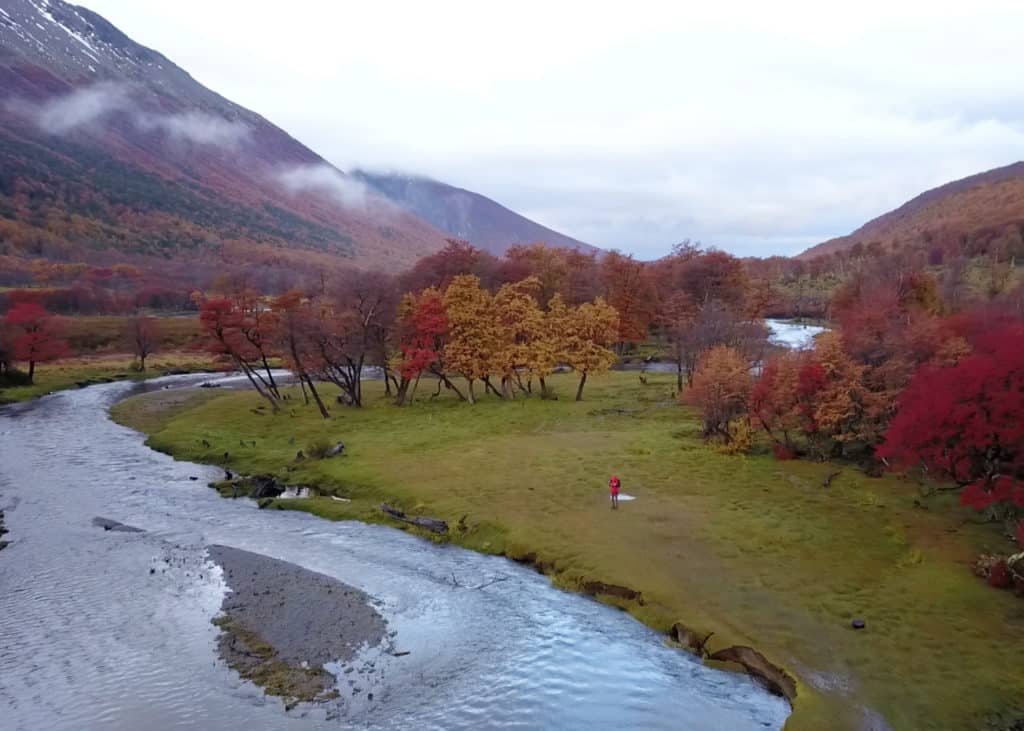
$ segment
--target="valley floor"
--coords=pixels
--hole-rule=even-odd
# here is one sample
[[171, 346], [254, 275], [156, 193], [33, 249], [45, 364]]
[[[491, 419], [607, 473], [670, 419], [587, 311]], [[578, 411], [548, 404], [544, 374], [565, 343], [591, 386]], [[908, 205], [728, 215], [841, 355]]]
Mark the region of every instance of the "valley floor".
[[[244, 474], [272, 473], [288, 484], [316, 485], [321, 497], [275, 500], [268, 508], [305, 510], [326, 518], [387, 522], [378, 507], [384, 500], [412, 513], [444, 518], [453, 527], [449, 539], [464, 546], [533, 563], [564, 588], [595, 593], [663, 632], [679, 621], [699, 633], [715, 632], [708, 645], [712, 651], [734, 644], [751, 645], [798, 677], [801, 685], [788, 729], [886, 728], [905, 729], [1007, 729], [1024, 716], [1024, 673], [1019, 671], [1020, 639], [1024, 634], [1024, 601], [989, 587], [970, 573], [971, 560], [982, 550], [1006, 552], [1011, 546], [993, 525], [980, 525], [948, 495], [924, 497], [915, 483], [893, 476], [872, 480], [849, 466], [776, 461], [768, 454], [740, 457], [722, 455], [702, 444], [696, 417], [673, 399], [673, 376], [649, 374], [643, 386], [635, 374], [615, 373], [589, 382], [583, 403], [574, 402], [572, 376], [553, 379], [561, 400], [484, 401], [472, 407], [423, 386], [416, 404], [400, 409], [381, 396], [382, 383], [366, 383], [368, 407], [352, 411], [336, 405], [326, 423], [297, 391], [276, 416], [252, 392], [153, 393], [114, 406], [115, 419], [150, 433], [150, 445], [186, 460], [222, 464]], [[346, 457], [296, 460], [296, 452], [341, 441], [348, 445]], [[623, 479], [623, 492], [636, 498], [610, 511], [606, 481], [613, 472]], [[865, 619], [866, 630], [851, 630], [853, 618]]]
[[213, 370], [215, 365], [209, 356], [201, 353], [182, 351], [154, 354], [147, 362], [147, 371], [141, 372], [132, 370], [133, 356], [121, 353], [113, 353], [98, 355], [88, 355], [37, 365], [33, 385], [0, 386], [0, 404], [28, 401], [56, 391], [99, 383], [128, 379], [139, 380], [169, 372], [180, 373]]

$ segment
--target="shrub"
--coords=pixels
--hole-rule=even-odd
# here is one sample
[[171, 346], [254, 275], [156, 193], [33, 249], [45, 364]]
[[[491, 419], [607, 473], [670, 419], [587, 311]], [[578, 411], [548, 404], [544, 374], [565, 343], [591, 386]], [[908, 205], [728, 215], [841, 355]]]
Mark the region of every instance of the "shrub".
[[772, 453], [777, 460], [784, 461], [793, 460], [798, 458], [797, 453], [792, 449], [780, 443], [774, 443], [772, 446]]
[[327, 456], [333, 445], [327, 440], [322, 438], [316, 440], [307, 446], [305, 453], [310, 459], [323, 459]]
[[731, 421], [728, 425], [728, 430], [729, 438], [718, 446], [718, 451], [724, 454], [734, 455], [748, 452], [753, 447], [753, 431], [749, 419], [743, 418]]

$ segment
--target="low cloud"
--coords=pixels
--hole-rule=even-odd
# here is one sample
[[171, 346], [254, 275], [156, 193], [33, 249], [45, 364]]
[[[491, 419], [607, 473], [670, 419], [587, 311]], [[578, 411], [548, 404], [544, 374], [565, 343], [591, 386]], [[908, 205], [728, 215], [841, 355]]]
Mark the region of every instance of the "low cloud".
[[278, 183], [294, 196], [303, 193], [317, 193], [328, 197], [348, 208], [362, 208], [366, 206], [367, 190], [364, 184], [347, 176], [328, 164], [308, 164], [292, 167], [281, 171], [275, 176]]
[[64, 135], [78, 129], [101, 126], [117, 115], [125, 115], [139, 131], [159, 130], [171, 141], [228, 148], [234, 148], [248, 139], [252, 131], [249, 125], [204, 112], [194, 111], [170, 114], [161, 114], [144, 111], [137, 100], [138, 91], [126, 84], [102, 82], [36, 103], [16, 98], [7, 100], [6, 107], [35, 123], [43, 132], [55, 135]]
[[192, 112], [169, 115], [136, 115], [135, 123], [142, 129], [160, 129], [171, 138], [178, 141], [222, 147], [235, 147], [247, 140], [251, 134], [251, 128], [243, 122], [229, 120], [202, 112]]
[[34, 105], [23, 101], [14, 100], [8, 105], [34, 120], [42, 130], [50, 134], [64, 134], [77, 128], [98, 123], [113, 113], [126, 110], [131, 106], [126, 89], [121, 85], [109, 83], [99, 83]]

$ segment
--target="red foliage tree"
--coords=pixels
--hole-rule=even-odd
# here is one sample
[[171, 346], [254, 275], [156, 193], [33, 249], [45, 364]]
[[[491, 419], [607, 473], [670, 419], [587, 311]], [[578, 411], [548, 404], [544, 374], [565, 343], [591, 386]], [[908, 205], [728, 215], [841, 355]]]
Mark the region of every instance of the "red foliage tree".
[[[440, 378], [445, 378], [441, 360], [449, 325], [442, 294], [436, 289], [428, 288], [416, 296], [407, 294], [400, 307], [399, 338], [401, 357], [398, 369], [401, 377], [397, 397], [398, 404], [402, 404], [413, 397], [416, 385], [424, 372], [430, 372]], [[411, 384], [413, 392], [408, 391]]]
[[436, 253], [420, 259], [402, 279], [401, 291], [411, 291], [416, 292], [432, 287], [443, 291], [455, 276], [465, 274], [474, 274], [480, 277], [485, 286], [490, 287], [496, 284], [499, 270], [498, 260], [489, 253], [479, 250], [466, 241], [457, 239], [448, 239], [445, 248]]
[[789, 457], [800, 452], [796, 440], [797, 436], [815, 431], [814, 406], [814, 397], [825, 383], [825, 369], [813, 359], [813, 353], [806, 351], [795, 351], [777, 355], [766, 362], [760, 376], [751, 392], [750, 407], [754, 423], [760, 426], [773, 441], [776, 454]]
[[274, 410], [278, 409], [281, 396], [270, 369], [268, 360], [275, 354], [271, 349], [274, 320], [272, 313], [262, 312], [259, 302], [252, 296], [232, 298], [212, 298], [203, 301], [200, 308], [200, 322], [204, 330], [209, 336], [207, 347], [210, 352], [226, 359], [245, 375], [259, 394], [269, 402]]
[[308, 401], [307, 389], [312, 395], [321, 415], [325, 419], [329, 418], [329, 413], [318, 392], [310, 371], [316, 361], [311, 343], [311, 333], [315, 331], [318, 319], [309, 301], [296, 289], [274, 299], [271, 304], [271, 309], [275, 313], [273, 335], [276, 346], [291, 371], [298, 377], [307, 405]]
[[4, 324], [11, 336], [14, 359], [29, 362], [28, 381], [33, 383], [36, 363], [55, 360], [70, 354], [70, 348], [67, 342], [60, 337], [55, 318], [42, 306], [32, 303], [21, 303], [14, 306], [5, 316]]
[[1024, 326], [1013, 325], [979, 339], [975, 352], [951, 367], [926, 366], [920, 369], [900, 399], [897, 412], [877, 453], [897, 466], [905, 467], [921, 464], [934, 474], [962, 485], [961, 502], [980, 510], [990, 510], [998, 517], [1010, 518], [1024, 506], [1024, 390]]

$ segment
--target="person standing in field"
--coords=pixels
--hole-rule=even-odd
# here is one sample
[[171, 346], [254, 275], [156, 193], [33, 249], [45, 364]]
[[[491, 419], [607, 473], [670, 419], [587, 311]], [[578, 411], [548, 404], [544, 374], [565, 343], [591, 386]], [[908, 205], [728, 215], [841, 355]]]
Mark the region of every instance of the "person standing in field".
[[609, 481], [611, 505], [612, 509], [618, 509], [620, 486], [621, 488], [621, 482], [617, 476], [613, 475]]

